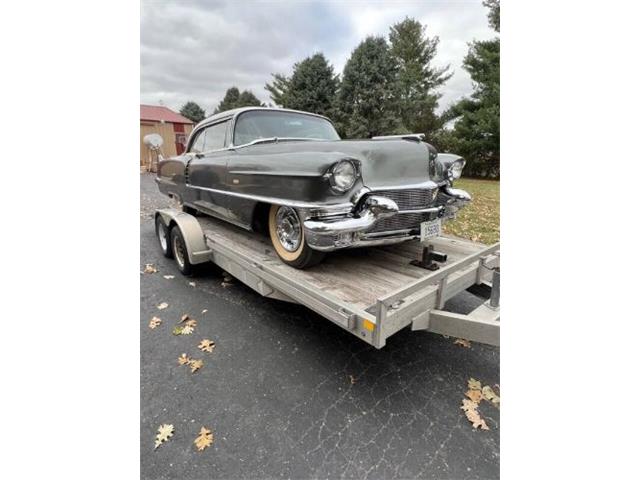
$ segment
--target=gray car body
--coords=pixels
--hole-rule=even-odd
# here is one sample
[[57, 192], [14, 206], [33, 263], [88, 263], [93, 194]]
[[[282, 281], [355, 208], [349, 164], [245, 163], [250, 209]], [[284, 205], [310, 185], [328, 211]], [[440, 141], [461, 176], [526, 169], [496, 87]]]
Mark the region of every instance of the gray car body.
[[[324, 140], [283, 140], [270, 143], [252, 143], [234, 146], [232, 141], [236, 120], [240, 115], [253, 110], [266, 110], [262, 107], [249, 107], [224, 112], [205, 119], [196, 126], [190, 135], [185, 155], [159, 160], [157, 182], [161, 192], [176, 198], [185, 205], [248, 229], [252, 229], [258, 204], [285, 205], [296, 208], [304, 220], [316, 216], [357, 215], [356, 208], [364, 195], [387, 190], [439, 188], [448, 185], [446, 170], [460, 156], [445, 154], [438, 155], [430, 145], [414, 138], [401, 139], [349, 140], [328, 141]], [[189, 152], [199, 131], [221, 122], [228, 122], [226, 139], [224, 148], [196, 154]], [[344, 159], [350, 159], [358, 166], [360, 175], [351, 189], [343, 194], [331, 189], [328, 172], [335, 163]], [[273, 109], [309, 115], [313, 114], [284, 109]]]

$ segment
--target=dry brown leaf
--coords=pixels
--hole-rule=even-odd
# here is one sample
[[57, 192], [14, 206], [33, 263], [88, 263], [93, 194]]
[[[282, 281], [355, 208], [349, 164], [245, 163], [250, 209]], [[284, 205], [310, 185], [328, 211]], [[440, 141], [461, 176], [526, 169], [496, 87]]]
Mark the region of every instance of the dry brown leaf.
[[189, 364], [191, 360], [186, 354], [187, 353], [183, 353], [178, 359], [179, 366], [180, 365], [184, 365]]
[[163, 302], [156, 307], [160, 310], [166, 309], [169, 306], [167, 302]]
[[197, 325], [197, 321], [194, 319], [190, 319], [185, 322], [185, 326], [187, 326], [195, 328]]
[[208, 339], [203, 339], [198, 346], [199, 349], [204, 352], [212, 353], [214, 348], [215, 348], [215, 343], [212, 341]]
[[482, 385], [479, 381], [472, 378], [468, 380], [468, 388], [472, 390], [480, 390], [482, 389]]
[[478, 404], [468, 399], [463, 399], [461, 409], [464, 411], [467, 418], [472, 424], [475, 429], [480, 428], [483, 430], [490, 430], [486, 423], [484, 419], [481, 418], [477, 410]]
[[194, 287], [196, 286], [196, 282], [189, 282], [189, 284], [190, 286]]
[[145, 264], [145, 269], [144, 267], [143, 273], [148, 274], [155, 273], [157, 272], [157, 268], [152, 264]]
[[477, 404], [483, 399], [483, 395], [481, 391], [479, 390], [473, 390], [469, 389], [465, 394], [467, 397]]
[[188, 335], [192, 333], [193, 333], [194, 329], [192, 326], [186, 325], [181, 329], [180, 335]]
[[161, 324], [162, 320], [159, 318], [154, 316], [150, 321], [149, 324], [149, 328], [154, 329]]
[[352, 385], [356, 383], [356, 379], [353, 375], [349, 375], [350, 382]]
[[470, 348], [471, 346], [471, 342], [468, 340], [460, 338], [457, 338], [454, 342], [454, 344], [456, 344], [466, 348]]
[[204, 314], [208, 311], [207, 309], [203, 309], [201, 313]]
[[203, 361], [201, 360], [193, 360], [193, 359], [189, 361], [189, 364], [191, 368], [191, 372], [194, 373], [201, 368], [202, 368], [203, 364]]
[[187, 314], [183, 314], [181, 317], [179, 324], [180, 323], [182, 323], [190, 319], [190, 316]]
[[212, 432], [205, 427], [201, 427], [200, 433], [194, 442], [198, 451], [201, 451], [208, 447], [212, 445], [214, 438]]
[[163, 277], [166, 279], [172, 279], [176, 277], [173, 275], [164, 275]]
[[174, 426], [171, 424], [163, 424], [158, 428], [158, 432], [156, 436], [155, 449], [156, 449], [163, 443], [167, 441], [173, 434], [174, 430]]
[[484, 399], [490, 402], [494, 405], [498, 407], [499, 407], [500, 403], [500, 398], [493, 390], [490, 386], [487, 385], [482, 388], [482, 395]]

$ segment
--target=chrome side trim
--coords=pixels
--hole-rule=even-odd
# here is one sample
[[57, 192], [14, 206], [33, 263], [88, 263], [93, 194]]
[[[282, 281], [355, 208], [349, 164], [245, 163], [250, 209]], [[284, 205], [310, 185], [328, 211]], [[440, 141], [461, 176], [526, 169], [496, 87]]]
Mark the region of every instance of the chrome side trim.
[[307, 177], [323, 177], [323, 173], [297, 172], [292, 172], [280, 171], [276, 172], [272, 171], [252, 171], [232, 170], [227, 172], [228, 174], [239, 175], [251, 175], [274, 176], [284, 176]]
[[351, 210], [354, 206], [350, 203], [332, 204], [323, 205], [316, 203], [308, 203], [285, 199], [233, 192], [191, 185], [186, 185], [186, 187], [210, 192], [220, 194], [262, 202], [277, 205], [284, 205], [296, 208], [322, 210], [328, 210], [337, 209], [335, 210], [347, 209]]

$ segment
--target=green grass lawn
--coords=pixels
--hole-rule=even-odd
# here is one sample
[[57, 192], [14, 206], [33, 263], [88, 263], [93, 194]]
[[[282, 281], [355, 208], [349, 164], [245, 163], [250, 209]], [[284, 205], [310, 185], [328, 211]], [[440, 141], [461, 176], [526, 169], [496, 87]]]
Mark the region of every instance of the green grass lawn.
[[499, 181], [462, 178], [454, 182], [454, 188], [460, 188], [470, 193], [472, 197], [472, 202], [458, 212], [456, 220], [445, 223], [443, 230], [447, 233], [487, 244], [492, 244], [499, 241], [500, 233]]

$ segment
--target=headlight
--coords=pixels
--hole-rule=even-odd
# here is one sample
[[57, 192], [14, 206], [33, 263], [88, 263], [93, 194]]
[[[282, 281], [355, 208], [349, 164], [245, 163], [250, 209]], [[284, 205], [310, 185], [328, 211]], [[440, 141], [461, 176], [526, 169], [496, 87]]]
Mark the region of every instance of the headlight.
[[452, 181], [461, 177], [462, 171], [465, 165], [465, 160], [461, 159], [458, 159], [450, 165], [447, 174], [448, 174], [448, 178]]
[[353, 186], [357, 178], [357, 170], [353, 162], [346, 160], [341, 160], [341, 161], [333, 165], [330, 171], [329, 179], [333, 189], [339, 192], [345, 192]]

